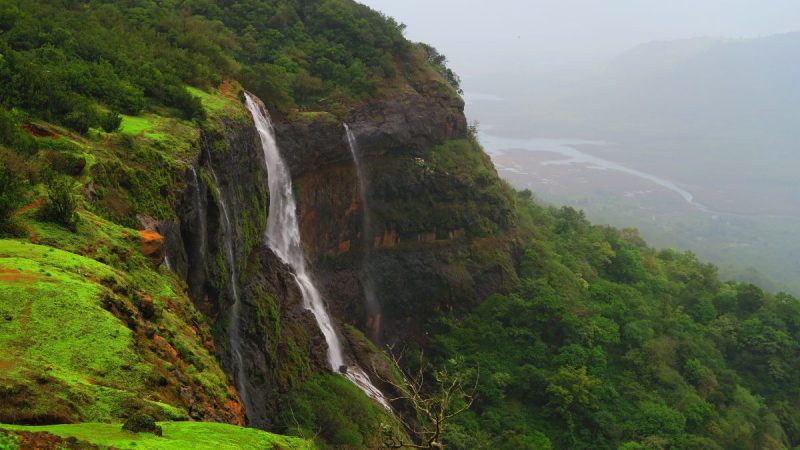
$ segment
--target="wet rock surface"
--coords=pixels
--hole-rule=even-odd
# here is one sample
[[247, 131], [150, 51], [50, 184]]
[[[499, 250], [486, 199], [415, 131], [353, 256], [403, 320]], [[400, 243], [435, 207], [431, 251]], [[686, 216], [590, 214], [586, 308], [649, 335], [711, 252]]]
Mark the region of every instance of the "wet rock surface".
[[[302, 238], [312, 271], [349, 348], [344, 352], [365, 369], [384, 365], [374, 348], [344, 331], [346, 323], [365, 330], [366, 320], [362, 277], [367, 269], [374, 281], [383, 310], [379, 340], [383, 343], [424, 338], [426, 322], [440, 312], [473, 302], [514, 282], [514, 243], [501, 232], [482, 237], [483, 243], [502, 255], [496, 263], [482, 264], [476, 249], [475, 222], [499, 220], [473, 212], [460, 213], [461, 204], [475, 199], [463, 177], [421, 165], [436, 146], [468, 136], [462, 100], [450, 91], [428, 86], [429, 91], [401, 93], [356, 107], [346, 118], [362, 150], [372, 216], [370, 231], [363, 228], [359, 183], [341, 120], [327, 113], [309, 113], [275, 124], [278, 143], [292, 175]], [[175, 271], [186, 279], [191, 298], [214, 325], [215, 347], [232, 380], [233, 359], [227, 335], [232, 303], [229, 272], [223, 252], [220, 199], [225, 201], [231, 220], [241, 305], [240, 337], [249, 399], [249, 425], [273, 430], [285, 395], [301, 380], [328, 370], [325, 341], [310, 312], [304, 309], [301, 295], [291, 270], [264, 245], [268, 200], [263, 152], [251, 121], [242, 118], [202, 132], [200, 155], [185, 172], [185, 187], [175, 204], [177, 220], [161, 222], [157, 230], [166, 237], [166, 256]], [[372, 245], [369, 268], [362, 268], [362, 254]], [[375, 239], [363, 240], [364, 233]]]

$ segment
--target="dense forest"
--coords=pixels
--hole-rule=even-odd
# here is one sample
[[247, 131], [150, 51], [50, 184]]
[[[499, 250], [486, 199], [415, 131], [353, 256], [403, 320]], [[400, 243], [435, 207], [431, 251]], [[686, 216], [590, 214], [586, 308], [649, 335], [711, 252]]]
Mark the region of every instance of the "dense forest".
[[[209, 420], [236, 423], [236, 396], [214, 359], [213, 320], [189, 303], [183, 279], [139, 255], [135, 229], [139, 216], [167, 218], [180, 189], [193, 188], [182, 176], [198, 129], [207, 137], [243, 110], [238, 97], [219, 86], [240, 86], [264, 99], [274, 117], [290, 123], [329, 114], [336, 128], [352, 107], [412, 89], [428, 94], [421, 86], [434, 77], [454, 97], [460, 82], [434, 47], [405, 40], [402, 24], [349, 0], [51, 0], [0, 0], [0, 236], [0, 310], [8, 324], [0, 323], [0, 345], [16, 345], [15, 301], [25, 280], [19, 273], [66, 279], [60, 270], [89, 267], [99, 296], [93, 307], [130, 314], [126, 326], [108, 325], [114, 336], [131, 334], [134, 350], [159, 332], [167, 338], [166, 353], [187, 362], [141, 359], [129, 371], [153, 364], [153, 374], [130, 390], [138, 397], [151, 388], [159, 394], [148, 407], [173, 413], [152, 413], [160, 420]], [[699, 261], [692, 253], [650, 248], [635, 231], [591, 225], [580, 211], [544, 205], [530, 191], [516, 192], [500, 181], [475, 139], [474, 128], [458, 143], [472, 153], [439, 156], [448, 160], [446, 175], [459, 178], [488, 202], [506, 199], [504, 229], [488, 231], [513, 241], [514, 278], [508, 287], [475, 302], [463, 301], [434, 316], [417, 317], [420, 335], [391, 349], [404, 352], [403, 369], [429, 374], [424, 392], [437, 395], [437, 373], [446, 368], [461, 375], [465, 386], [476, 385], [472, 407], [444, 423], [442, 441], [446, 449], [779, 449], [800, 447], [800, 302], [789, 294], [765, 292], [756, 285], [721, 281], [714, 266]], [[300, 379], [278, 403], [283, 408], [270, 430], [308, 439], [321, 448], [378, 448], [382, 430], [394, 431], [385, 414], [342, 377], [316, 371], [300, 356], [296, 366], [276, 369]], [[143, 406], [127, 397], [84, 410], [37, 402], [55, 391], [54, 402], [91, 402], [86, 386], [107, 382], [123, 390], [120, 373], [101, 371], [77, 380], [37, 360], [45, 369], [0, 374], [0, 421], [24, 424], [116, 422]], [[191, 384], [207, 409], [214, 403], [218, 415], [189, 408], [187, 415], [175, 412], [177, 386]], [[436, 152], [429, 160], [410, 158], [412, 169], [436, 181]], [[425, 424], [424, 413], [406, 404], [396, 410], [411, 428]], [[19, 441], [0, 435], [0, 448], [15, 448]], [[38, 323], [52, 339], [60, 324]], [[158, 292], [156, 314], [143, 291]], [[482, 254], [486, 261], [501, 260], [491, 248]], [[481, 213], [497, 205], [468, 205]], [[83, 319], [60, 311], [63, 321]], [[45, 266], [67, 260], [68, 269]], [[18, 399], [39, 388], [28, 403]], [[53, 294], [29, 294], [36, 302]], [[13, 366], [0, 355], [0, 369]], [[271, 440], [253, 435], [259, 446]], [[148, 120], [159, 126], [135, 128]]]
[[440, 364], [461, 356], [469, 367], [480, 367], [479, 393], [475, 406], [450, 428], [448, 443], [454, 448], [648, 448], [735, 449], [794, 448], [800, 439], [797, 417], [800, 328], [800, 303], [788, 294], [770, 294], [751, 284], [720, 282], [714, 266], [698, 261], [694, 254], [648, 248], [634, 229], [618, 230], [589, 224], [581, 212], [568, 208], [543, 207], [527, 199], [520, 199], [520, 220], [528, 233], [521, 265], [519, 289], [510, 295], [493, 295], [468, 314], [442, 317], [430, 347]]
[[90, 127], [114, 129], [113, 113], [137, 114], [146, 108], [171, 107], [187, 118], [203, 118], [199, 101], [184, 86], [214, 87], [225, 77], [236, 77], [258, 96], [270, 99], [270, 108], [285, 113], [298, 109], [336, 110], [388, 86], [399, 77], [408, 77], [419, 50], [457, 85], [458, 78], [444, 66], [445, 59], [427, 44], [415, 48], [402, 37], [402, 25], [354, 2], [332, 1], [307, 2], [269, 1], [214, 2], [205, 0], [124, 2], [111, 0], [34, 2], [6, 1], [0, 4], [0, 78], [2, 85], [2, 105], [7, 109], [17, 108], [85, 133]]

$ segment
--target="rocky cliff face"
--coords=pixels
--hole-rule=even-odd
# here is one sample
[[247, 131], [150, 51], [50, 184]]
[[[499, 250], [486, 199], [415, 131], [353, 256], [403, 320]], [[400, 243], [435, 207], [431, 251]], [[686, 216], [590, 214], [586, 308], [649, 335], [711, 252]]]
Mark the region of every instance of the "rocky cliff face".
[[[372, 217], [370, 230], [361, 230], [364, 211], [360, 201], [357, 176], [342, 124], [328, 115], [317, 115], [298, 122], [282, 123], [275, 127], [280, 145], [289, 162], [296, 185], [303, 236], [309, 258], [332, 306], [342, 320], [364, 329], [368, 319], [363, 302], [365, 273], [374, 281], [383, 316], [379, 340], [393, 342], [422, 336], [425, 322], [439, 311], [478, 300], [511, 285], [515, 279], [513, 239], [506, 235], [512, 226], [511, 199], [486, 156], [469, 137], [461, 99], [444, 86], [436, 85], [420, 92], [410, 91], [362, 105], [347, 116], [346, 121], [357, 138], [365, 168], [368, 202]], [[372, 245], [365, 272], [360, 271], [365, 251], [364, 232]]]
[[[167, 256], [174, 270], [185, 279], [191, 299], [213, 324], [218, 354], [231, 378], [237, 378], [228, 334], [233, 321], [234, 283], [241, 304], [239, 322], [245, 380], [234, 380], [233, 386], [243, 383], [247, 393], [248, 424], [262, 428], [275, 428], [274, 418], [278, 416], [282, 399], [295, 381], [327, 369], [325, 343], [312, 317], [302, 306], [302, 297], [289, 270], [264, 244], [268, 199], [263, 153], [255, 129], [247, 116], [211, 124], [202, 130], [199, 153], [185, 170], [185, 184], [175, 204], [177, 220], [160, 223], [159, 229], [167, 238]], [[231, 245], [235, 262], [232, 268], [225, 245]], [[232, 226], [227, 232], [223, 224], [226, 211]], [[233, 269], [237, 277], [230, 277]]]
[[[511, 194], [498, 179], [489, 159], [469, 137], [461, 99], [443, 84], [433, 84], [417, 91], [411, 89], [357, 106], [346, 118], [358, 141], [361, 150], [371, 213], [370, 230], [363, 229], [359, 182], [341, 121], [328, 113], [307, 113], [275, 124], [278, 142], [292, 174], [305, 250], [333, 315], [343, 324], [351, 324], [364, 330], [369, 319], [364, 306], [364, 276], [372, 278], [382, 310], [382, 324], [376, 339], [386, 342], [423, 338], [428, 321], [440, 311], [479, 301], [490, 293], [505, 290], [515, 282], [515, 244], [509, 233], [513, 224]], [[167, 255], [176, 271], [186, 279], [192, 300], [213, 321], [218, 351], [230, 374], [233, 361], [226, 333], [231, 324], [232, 286], [236, 282], [241, 302], [241, 332], [250, 425], [274, 429], [281, 402], [298, 381], [326, 370], [325, 343], [310, 313], [303, 309], [301, 296], [290, 272], [263, 242], [269, 200], [262, 151], [251, 121], [245, 116], [210, 125], [203, 130], [199, 154], [186, 171], [185, 187], [175, 206], [178, 219], [159, 226], [167, 238]], [[375, 360], [359, 337], [341, 327], [357, 361]], [[232, 240], [237, 278], [232, 280], [224, 251], [225, 239]], [[232, 220], [231, 236], [226, 236], [222, 224], [222, 202]]]

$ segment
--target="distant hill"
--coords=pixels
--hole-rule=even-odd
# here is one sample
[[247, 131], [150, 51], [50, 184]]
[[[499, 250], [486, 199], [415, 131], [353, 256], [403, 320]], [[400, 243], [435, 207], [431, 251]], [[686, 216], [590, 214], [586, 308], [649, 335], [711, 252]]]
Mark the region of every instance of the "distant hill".
[[[776, 133], [795, 136], [800, 132], [800, 117], [795, 112], [800, 101], [800, 90], [795, 88], [800, 75], [800, 31], [761, 38], [728, 40], [704, 38], [667, 42], [654, 42], [638, 46], [603, 65], [579, 73], [565, 74], [503, 74], [472, 81], [470, 87], [481, 92], [491, 92], [531, 113], [522, 118], [503, 115], [503, 120], [491, 120], [492, 123], [509, 122], [502, 127], [510, 133], [559, 130], [565, 133], [592, 133], [609, 137], [637, 135], [682, 136], [701, 136], [738, 134], [756, 135]], [[501, 113], [487, 108], [489, 115]], [[516, 108], [503, 108], [507, 111], [520, 111]]]
[[[619, 226], [637, 226], [651, 243], [693, 250], [726, 268], [725, 274], [736, 279], [753, 268], [776, 281], [779, 286], [797, 291], [796, 276], [800, 269], [793, 237], [800, 222], [800, 190], [796, 182], [800, 159], [797, 143], [800, 139], [800, 32], [748, 39], [721, 39], [703, 38], [642, 44], [599, 66], [567, 73], [527, 73], [501, 74], [468, 82], [467, 90], [498, 96], [502, 101], [475, 101], [467, 114], [481, 123], [481, 129], [494, 135], [519, 138], [577, 138], [607, 141], [608, 145], [585, 150], [592, 154], [665, 179], [692, 193], [698, 201], [726, 218], [719, 222], [710, 214], [695, 210], [680, 216], [667, 206], [651, 198], [631, 199], [613, 195], [593, 184], [580, 187], [572, 176], [573, 193], [562, 191], [546, 200], [583, 207], [591, 219]], [[654, 210], [645, 217], [638, 210], [642, 207]], [[724, 234], [717, 229], [724, 222]]]

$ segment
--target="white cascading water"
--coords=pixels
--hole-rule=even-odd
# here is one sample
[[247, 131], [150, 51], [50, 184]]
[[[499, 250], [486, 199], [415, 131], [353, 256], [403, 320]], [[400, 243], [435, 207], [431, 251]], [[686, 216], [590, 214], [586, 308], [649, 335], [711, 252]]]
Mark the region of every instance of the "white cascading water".
[[388, 402], [380, 391], [371, 382], [368, 376], [356, 365], [346, 366], [341, 343], [319, 292], [308, 273], [296, 214], [296, 204], [293, 194], [290, 174], [280, 154], [276, 141], [273, 128], [266, 109], [259, 99], [245, 92], [246, 105], [252, 116], [262, 144], [266, 165], [270, 200], [267, 224], [266, 241], [269, 248], [283, 261], [291, 267], [301, 292], [305, 308], [311, 311], [326, 341], [328, 348], [327, 357], [331, 369], [336, 372], [341, 372], [371, 398], [390, 410]]
[[364, 292], [366, 310], [368, 315], [366, 327], [373, 342], [378, 342], [380, 338], [381, 316], [381, 307], [376, 295], [374, 281], [367, 269], [373, 244], [373, 236], [371, 226], [371, 217], [367, 197], [367, 180], [363, 168], [357, 140], [347, 123], [343, 123], [349, 148], [353, 158], [359, 183], [360, 197], [362, 208], [362, 240], [364, 247], [362, 266], [362, 284]]
[[189, 165], [193, 178], [194, 188], [193, 203], [195, 214], [195, 220], [198, 227], [200, 238], [200, 252], [205, 254], [206, 248], [206, 224], [204, 218], [202, 217], [203, 211], [201, 207], [201, 195], [199, 179], [197, 172], [193, 165]]
[[237, 389], [247, 416], [251, 417], [249, 398], [247, 390], [246, 377], [241, 349], [240, 322], [240, 316], [241, 306], [238, 287], [238, 280], [236, 272], [236, 262], [233, 244], [233, 230], [224, 196], [218, 179], [209, 160], [209, 170], [218, 191], [218, 200], [220, 205], [223, 236], [223, 245], [225, 252], [225, 258], [230, 274], [230, 282], [233, 301], [228, 329], [228, 338], [234, 360], [234, 369], [237, 375]]

